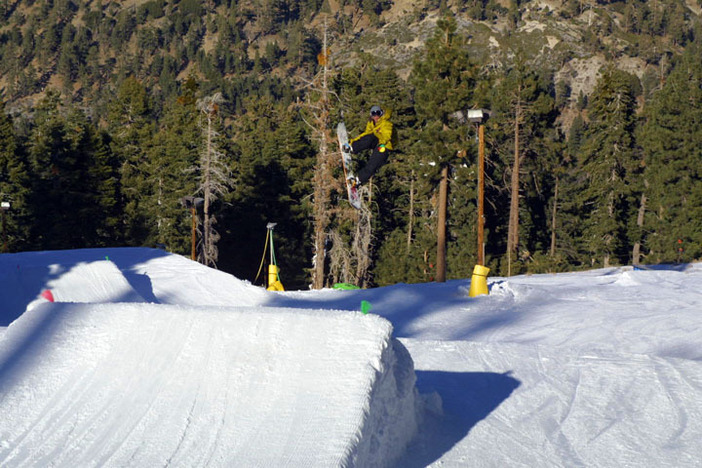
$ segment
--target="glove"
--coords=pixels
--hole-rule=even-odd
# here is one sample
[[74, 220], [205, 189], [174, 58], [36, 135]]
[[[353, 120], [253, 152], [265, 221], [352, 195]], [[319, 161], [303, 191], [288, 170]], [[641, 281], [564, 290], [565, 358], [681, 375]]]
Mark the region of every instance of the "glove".
[[382, 144], [378, 146], [378, 149], [380, 153], [382, 153], [386, 151], [386, 148], [384, 144]]
[[342, 151], [346, 153], [352, 153], [353, 151], [352, 147], [348, 144], [343, 144], [342, 147]]

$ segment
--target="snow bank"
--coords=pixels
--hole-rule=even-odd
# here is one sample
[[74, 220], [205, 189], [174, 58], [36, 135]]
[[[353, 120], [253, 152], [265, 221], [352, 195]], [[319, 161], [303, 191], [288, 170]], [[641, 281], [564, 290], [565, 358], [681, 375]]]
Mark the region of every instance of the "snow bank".
[[235, 308], [180, 306], [139, 303], [84, 304], [79, 303], [42, 303], [15, 320], [0, 340], [0, 466], [162, 466], [384, 466], [400, 455], [417, 430], [417, 419], [413, 364], [408, 352], [392, 335], [392, 325], [381, 317], [350, 312], [308, 311], [274, 308]]

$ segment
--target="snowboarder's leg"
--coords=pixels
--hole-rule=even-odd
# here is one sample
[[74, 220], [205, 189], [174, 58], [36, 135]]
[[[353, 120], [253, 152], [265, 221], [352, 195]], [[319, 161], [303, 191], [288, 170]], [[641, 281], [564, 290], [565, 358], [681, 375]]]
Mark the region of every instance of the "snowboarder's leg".
[[375, 172], [387, 161], [388, 157], [388, 151], [383, 148], [384, 151], [380, 151], [379, 147], [376, 147], [370, 157], [367, 164], [357, 173], [358, 183], [362, 184], [366, 183]]
[[353, 153], [358, 153], [365, 150], [370, 149], [377, 147], [378, 143], [378, 139], [374, 134], [370, 134], [364, 136], [358, 140], [352, 143]]

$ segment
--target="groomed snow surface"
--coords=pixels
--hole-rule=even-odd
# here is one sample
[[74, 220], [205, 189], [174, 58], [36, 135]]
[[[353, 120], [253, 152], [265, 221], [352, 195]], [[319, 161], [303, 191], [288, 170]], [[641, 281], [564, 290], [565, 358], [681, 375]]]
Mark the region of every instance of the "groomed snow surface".
[[[702, 264], [603, 269], [580, 273], [489, 278], [490, 296], [468, 297], [469, 279], [438, 284], [403, 285], [367, 290], [270, 292], [179, 256], [152, 249], [125, 248], [0, 255], [0, 467], [66, 466], [367, 467], [464, 467], [702, 467]], [[374, 305], [368, 316], [359, 312], [362, 299]]]

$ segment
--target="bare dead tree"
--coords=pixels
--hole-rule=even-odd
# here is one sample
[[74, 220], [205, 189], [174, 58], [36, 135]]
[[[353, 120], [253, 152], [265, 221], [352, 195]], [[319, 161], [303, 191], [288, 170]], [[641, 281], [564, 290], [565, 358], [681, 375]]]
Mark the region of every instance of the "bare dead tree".
[[350, 276], [351, 266], [351, 254], [343, 241], [341, 234], [336, 229], [332, 229], [329, 233], [329, 237], [331, 244], [329, 252], [330, 267], [329, 276], [331, 283], [342, 282], [354, 282], [354, 278]]
[[220, 92], [216, 94], [197, 100], [197, 108], [200, 112], [200, 126], [204, 136], [202, 148], [200, 152], [200, 162], [199, 173], [200, 183], [197, 191], [202, 194], [204, 199], [202, 236], [201, 263], [215, 268], [218, 257], [217, 241], [221, 238], [214, 228], [217, 219], [211, 212], [211, 207], [217, 197], [226, 194], [231, 183], [231, 178], [229, 170], [224, 160], [226, 155], [217, 143], [217, 139], [220, 135], [216, 128], [217, 119], [219, 119], [219, 105], [224, 101]]
[[316, 162], [314, 170], [313, 213], [314, 234], [312, 280], [312, 289], [318, 289], [324, 288], [324, 272], [326, 256], [325, 244], [327, 239], [327, 234], [331, 220], [331, 187], [333, 183], [332, 169], [334, 162], [334, 154], [330, 149], [330, 143], [332, 139], [330, 125], [330, 116], [332, 92], [328, 84], [330, 72], [326, 25], [325, 24], [323, 39], [323, 48], [318, 58], [321, 69], [317, 75], [304, 86], [308, 89], [302, 106], [305, 112], [301, 116], [311, 130], [313, 139], [318, 143], [318, 148]]

